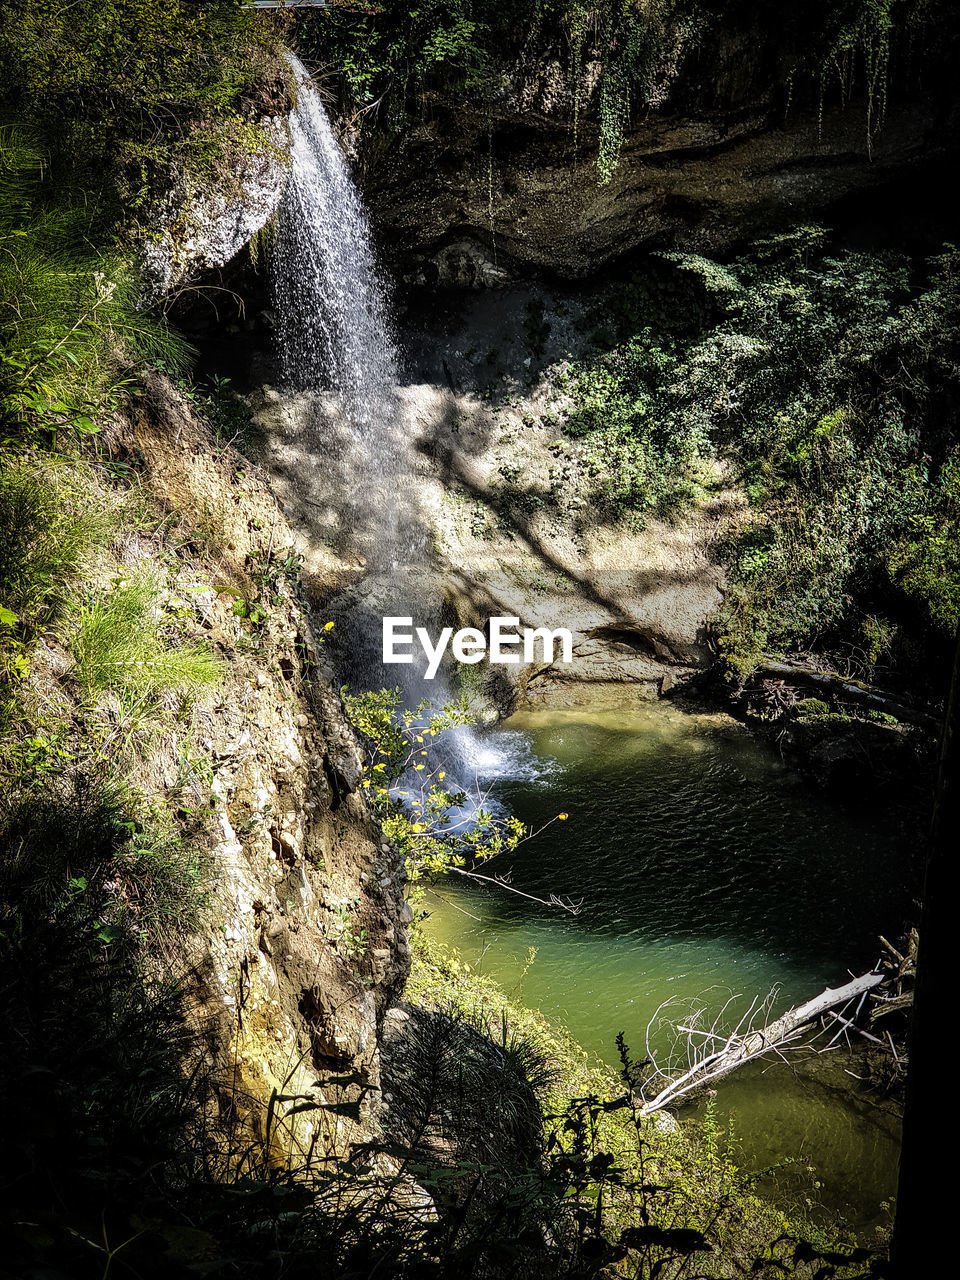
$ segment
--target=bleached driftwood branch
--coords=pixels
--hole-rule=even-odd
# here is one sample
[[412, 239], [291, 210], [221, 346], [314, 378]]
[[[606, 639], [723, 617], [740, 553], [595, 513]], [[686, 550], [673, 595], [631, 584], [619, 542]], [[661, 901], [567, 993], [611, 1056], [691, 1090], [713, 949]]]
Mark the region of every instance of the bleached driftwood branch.
[[[799, 1039], [808, 1028], [826, 1014], [864, 997], [885, 980], [885, 974], [871, 971], [838, 988], [828, 988], [805, 1004], [792, 1009], [773, 1021], [757, 1027], [756, 1022], [769, 1008], [774, 992], [762, 1003], [755, 999], [730, 1033], [719, 1030], [725, 1012], [736, 997], [731, 997], [709, 1030], [690, 1025], [676, 1028], [687, 1036], [688, 1068], [673, 1076], [656, 1066], [654, 1055], [648, 1050], [648, 1061], [655, 1065], [645, 1088], [660, 1087], [653, 1097], [645, 1097], [640, 1107], [641, 1114], [649, 1115], [684, 1101], [746, 1063], [773, 1053], [779, 1053]], [[702, 1038], [703, 1044], [697, 1047], [697, 1037]]]

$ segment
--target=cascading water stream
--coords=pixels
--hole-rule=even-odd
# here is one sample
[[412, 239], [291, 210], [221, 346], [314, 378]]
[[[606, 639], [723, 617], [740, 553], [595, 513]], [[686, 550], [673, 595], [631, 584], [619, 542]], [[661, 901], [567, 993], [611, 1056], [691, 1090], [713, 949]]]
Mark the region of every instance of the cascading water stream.
[[[402, 685], [407, 705], [416, 705], [425, 697], [438, 706], [450, 697], [440, 678], [428, 682], [416, 664], [384, 668], [381, 661], [381, 621], [384, 614], [414, 617], [421, 626], [434, 623], [438, 608], [427, 583], [428, 537], [416, 509], [414, 462], [398, 395], [398, 359], [383, 283], [371, 247], [371, 229], [362, 202], [317, 91], [301, 61], [287, 53], [298, 85], [297, 105], [291, 116], [291, 167], [272, 252], [271, 283], [276, 320], [279, 372], [284, 389], [303, 400], [302, 420], [315, 477], [303, 485], [335, 513], [340, 540], [361, 554], [367, 568], [362, 584], [345, 592], [333, 608], [341, 672], [354, 686]], [[463, 727], [445, 736], [446, 765], [468, 791], [479, 776], [503, 773], [504, 757], [490, 742], [482, 743], [471, 730]]]
[[400, 525], [400, 496], [412, 465], [402, 430], [397, 395], [397, 358], [383, 288], [371, 248], [370, 229], [363, 205], [318, 93], [305, 68], [293, 54], [287, 54], [298, 83], [298, 103], [291, 117], [291, 169], [285, 196], [281, 204], [271, 272], [281, 378], [286, 389], [314, 398], [315, 462], [337, 486], [336, 498], [352, 539], [362, 545], [372, 572], [394, 572], [416, 560], [423, 549], [423, 530], [408, 516]]
[[[529, 899], [499, 899], [448, 885], [449, 909], [433, 907], [434, 936], [453, 938], [477, 964], [561, 1020], [587, 1045], [607, 1055], [620, 1029], [641, 1045], [646, 1023], [667, 995], [700, 1010], [736, 991], [763, 991], [776, 982], [800, 999], [835, 977], [835, 938], [866, 934], [875, 919], [890, 918], [879, 902], [896, 886], [894, 850], [785, 788], [775, 759], [763, 765], [756, 747], [737, 742], [710, 722], [692, 732], [687, 717], [651, 711], [649, 725], [553, 715], [529, 738], [515, 731], [483, 738], [464, 728], [442, 736], [449, 754], [440, 763], [469, 795], [464, 815], [470, 821], [485, 784], [502, 779], [505, 801], [533, 829], [548, 827], [560, 806], [571, 816], [510, 867]], [[292, 166], [271, 258], [280, 376], [297, 411], [304, 499], [325, 509], [344, 558], [364, 559], [365, 575], [332, 603], [339, 673], [355, 688], [403, 684], [407, 705], [448, 700], [442, 680], [426, 681], [416, 666], [382, 666], [380, 644], [382, 614], [411, 615], [430, 630], [436, 625], [438, 591], [429, 566], [429, 538], [416, 510], [417, 472], [398, 390], [398, 356], [366, 214], [321, 102], [302, 65], [291, 56], [300, 96], [291, 120]], [[875, 1126], [852, 1138], [831, 1086], [812, 1113], [810, 1086], [788, 1079], [768, 1111], [761, 1092], [748, 1083], [744, 1124], [760, 1167], [782, 1160], [779, 1133], [796, 1133], [796, 1150], [819, 1149], [831, 1168], [837, 1203], [850, 1204], [849, 1187], [869, 1184], [872, 1201], [890, 1192], [885, 1178], [896, 1136]], [[536, 904], [555, 892], [586, 900], [577, 927], [561, 927]], [[831, 885], [825, 900], [809, 893], [810, 882]], [[464, 934], [463, 910], [477, 923], [476, 935]], [[530, 970], [530, 946], [542, 949], [541, 961]], [[850, 1174], [829, 1143], [853, 1160]], [[810, 1132], [810, 1114], [829, 1139]]]

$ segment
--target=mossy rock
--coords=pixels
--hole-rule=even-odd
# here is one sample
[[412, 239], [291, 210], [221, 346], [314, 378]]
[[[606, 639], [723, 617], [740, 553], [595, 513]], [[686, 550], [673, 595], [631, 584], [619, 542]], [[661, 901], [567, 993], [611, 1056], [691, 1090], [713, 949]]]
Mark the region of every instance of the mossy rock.
[[824, 701], [817, 698], [809, 698], [802, 701], [797, 705], [796, 712], [798, 718], [809, 719], [818, 718], [830, 715], [830, 706]]

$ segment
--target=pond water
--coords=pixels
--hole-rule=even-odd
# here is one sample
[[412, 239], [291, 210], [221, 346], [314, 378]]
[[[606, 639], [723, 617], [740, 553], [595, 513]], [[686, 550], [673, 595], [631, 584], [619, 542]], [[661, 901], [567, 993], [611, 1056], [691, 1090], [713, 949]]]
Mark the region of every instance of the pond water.
[[[561, 895], [581, 905], [576, 916], [498, 890], [447, 881], [426, 898], [428, 934], [458, 947], [467, 961], [496, 978], [515, 997], [566, 1027], [576, 1041], [617, 1066], [616, 1033], [623, 1031], [634, 1058], [644, 1057], [648, 1024], [665, 1000], [672, 1003], [648, 1034], [662, 1062], [672, 1038], [666, 1026], [702, 1009], [710, 1020], [733, 995], [738, 1016], [754, 998], [775, 990], [774, 1014], [871, 967], [878, 955], [877, 933], [899, 932], [909, 905], [907, 839], [887, 823], [837, 807], [793, 778], [772, 753], [726, 716], [689, 713], [660, 703], [630, 714], [602, 708], [523, 712], [489, 740], [482, 765], [492, 777], [493, 795], [534, 830], [550, 825], [496, 866], [518, 889], [537, 896]], [[855, 1096], [856, 1058], [838, 1052], [791, 1066], [778, 1063], [752, 1065], [720, 1086], [717, 1113], [734, 1119], [741, 1166], [753, 1170], [792, 1156], [815, 1165], [821, 1202], [861, 1226], [882, 1221], [879, 1203], [895, 1192], [898, 1133], [895, 1117]]]

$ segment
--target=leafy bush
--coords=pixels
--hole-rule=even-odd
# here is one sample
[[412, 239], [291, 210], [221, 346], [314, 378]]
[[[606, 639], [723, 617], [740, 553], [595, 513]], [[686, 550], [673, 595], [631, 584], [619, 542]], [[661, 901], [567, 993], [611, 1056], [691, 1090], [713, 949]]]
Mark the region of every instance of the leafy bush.
[[[94, 190], [120, 181], [120, 192], [127, 201], [141, 199], [149, 165], [179, 162], [204, 168], [233, 142], [250, 142], [242, 136], [269, 101], [272, 83], [282, 79], [274, 21], [229, 0], [199, 5], [186, 0], [78, 0], [67, 7], [53, 0], [7, 0], [0, 13], [0, 106], [37, 127], [65, 170], [71, 170]], [[277, 88], [280, 103], [286, 90]]]
[[391, 840], [404, 859], [408, 877], [415, 881], [453, 871], [465, 875], [464, 866], [513, 849], [527, 833], [516, 818], [500, 816], [484, 808], [480, 795], [470, 800], [463, 790], [451, 790], [443, 760], [436, 750], [437, 740], [445, 731], [473, 722], [464, 700], [436, 709], [425, 700], [416, 708], [404, 707], [401, 688], [355, 694], [342, 690], [348, 716], [369, 741], [368, 768], [362, 786], [377, 812], [385, 835]]
[[[908, 259], [895, 255], [832, 249], [824, 229], [809, 226], [759, 241], [727, 265], [682, 253], [657, 254], [653, 271], [616, 294], [614, 315], [594, 315], [601, 340], [613, 336], [617, 345], [574, 371], [566, 432], [581, 439], [588, 472], [595, 455], [599, 498], [642, 513], [696, 498], [698, 469], [718, 458], [742, 477], [755, 516], [724, 548], [730, 575], [723, 644], [730, 664], [747, 673], [764, 649], [832, 642], [845, 627], [876, 657], [890, 645], [890, 629], [866, 603], [885, 592], [892, 608], [907, 595], [925, 599], [929, 622], [947, 632], [955, 615], [960, 579], [956, 550], [960, 533], [954, 435], [949, 425], [960, 396], [956, 358], [960, 345], [959, 261], [953, 248], [928, 264], [925, 282], [917, 288]], [[677, 303], [685, 286], [690, 302], [685, 319]], [[674, 271], [673, 284], [663, 281], [664, 267]]]
[[698, 465], [711, 448], [696, 420], [662, 413], [660, 390], [677, 375], [677, 362], [672, 343], [647, 328], [575, 374], [571, 389], [574, 406], [563, 422], [565, 434], [585, 440], [579, 452], [585, 475], [595, 482], [592, 498], [603, 509], [639, 524], [646, 509], [665, 517], [694, 502], [702, 491]]
[[888, 567], [894, 582], [912, 599], [916, 600], [933, 624], [951, 636], [960, 630], [960, 477], [960, 450], [954, 448], [932, 482], [924, 485], [920, 509], [911, 519], [909, 531], [891, 548], [888, 557]]

